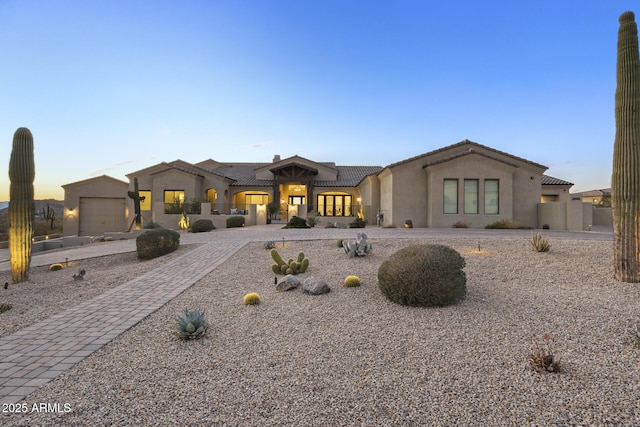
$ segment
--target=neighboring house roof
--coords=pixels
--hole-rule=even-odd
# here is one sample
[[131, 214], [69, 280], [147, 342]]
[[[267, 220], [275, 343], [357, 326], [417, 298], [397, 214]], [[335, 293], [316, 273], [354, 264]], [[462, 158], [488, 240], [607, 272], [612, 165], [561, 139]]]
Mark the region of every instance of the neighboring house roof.
[[589, 190], [586, 191], [575, 193], [581, 196], [586, 197], [594, 197], [607, 195], [611, 195], [611, 188], [607, 188], [603, 189]]
[[383, 168], [380, 166], [336, 166], [338, 173], [338, 178], [336, 181], [320, 180], [315, 181], [313, 185], [320, 187], [356, 187], [365, 177], [379, 173]]
[[466, 139], [460, 142], [425, 153], [388, 165], [386, 168], [390, 168], [425, 157], [434, 155], [467, 145], [474, 146], [500, 155], [507, 156], [546, 170], [546, 166], [536, 163], [490, 147]]
[[541, 184], [544, 185], [574, 185], [573, 183], [560, 179], [546, 175], [542, 174]]

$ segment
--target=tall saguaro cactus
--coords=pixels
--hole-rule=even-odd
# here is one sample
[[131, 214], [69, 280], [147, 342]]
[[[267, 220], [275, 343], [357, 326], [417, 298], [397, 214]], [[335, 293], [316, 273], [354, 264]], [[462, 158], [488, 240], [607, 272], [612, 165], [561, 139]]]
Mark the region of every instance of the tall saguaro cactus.
[[628, 282], [640, 282], [640, 63], [638, 45], [638, 34], [634, 13], [629, 11], [620, 15], [619, 22], [615, 104], [615, 116], [616, 128], [613, 159], [612, 188], [612, 203], [614, 234], [614, 275], [617, 280]]
[[10, 188], [9, 215], [9, 247], [12, 279], [14, 283], [19, 283], [27, 280], [31, 258], [34, 214], [35, 216], [34, 187], [33, 183], [35, 175], [34, 152], [33, 136], [28, 128], [18, 128], [14, 135], [9, 167]]

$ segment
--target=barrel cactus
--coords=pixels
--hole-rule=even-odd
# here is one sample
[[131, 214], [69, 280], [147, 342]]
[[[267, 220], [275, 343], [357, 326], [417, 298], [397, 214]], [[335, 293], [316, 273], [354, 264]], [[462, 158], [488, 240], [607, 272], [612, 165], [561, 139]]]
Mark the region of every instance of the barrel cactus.
[[359, 287], [361, 284], [360, 280], [357, 276], [353, 275], [348, 275], [345, 279], [343, 283], [345, 287]]
[[638, 226], [640, 219], [640, 63], [638, 45], [638, 33], [633, 12], [627, 11], [620, 16], [619, 23], [615, 103], [615, 119], [616, 127], [613, 158], [612, 187], [612, 204], [614, 235], [614, 275], [617, 280], [628, 282], [640, 282], [640, 230]]
[[8, 212], [9, 222], [9, 247], [12, 279], [14, 283], [19, 283], [27, 280], [31, 258], [33, 231], [33, 224], [35, 212], [34, 191], [33, 181], [35, 177], [34, 148], [33, 137], [28, 128], [18, 128], [14, 134], [9, 166], [10, 190], [10, 199]]
[[204, 311], [198, 310], [190, 311], [187, 309], [183, 309], [183, 315], [176, 317], [176, 329], [174, 332], [180, 339], [197, 339], [203, 336], [206, 332], [209, 326], [209, 323], [205, 315]]
[[244, 296], [243, 299], [243, 304], [246, 305], [257, 305], [261, 303], [261, 298], [259, 294], [254, 292], [253, 293], [249, 293]]

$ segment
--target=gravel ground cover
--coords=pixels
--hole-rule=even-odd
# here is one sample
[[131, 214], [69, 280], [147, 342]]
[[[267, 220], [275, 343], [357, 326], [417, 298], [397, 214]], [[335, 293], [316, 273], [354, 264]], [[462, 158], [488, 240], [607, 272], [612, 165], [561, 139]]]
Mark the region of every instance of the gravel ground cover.
[[[350, 260], [333, 241], [288, 242], [277, 250], [288, 259], [303, 250], [312, 263], [302, 278], [312, 276], [326, 279], [332, 286], [331, 293], [312, 297], [299, 290], [276, 292], [269, 253], [258, 243], [249, 244], [227, 262], [132, 329], [25, 399], [28, 405], [39, 402], [69, 404], [71, 412], [16, 414], [0, 418], [1, 425], [110, 425], [345, 426], [433, 426], [474, 425], [491, 426], [640, 425], [640, 352], [631, 331], [640, 320], [640, 285], [620, 283], [612, 279], [612, 244], [604, 241], [553, 241], [550, 253], [533, 253], [525, 239], [433, 240], [373, 240], [373, 254]], [[377, 288], [376, 276], [379, 265], [398, 249], [412, 243], [444, 243], [458, 250], [465, 257], [468, 295], [459, 305], [443, 308], [407, 308], [389, 302]], [[547, 333], [554, 337], [555, 354], [561, 357], [564, 370], [559, 374], [533, 372], [528, 362], [533, 336]], [[212, 324], [204, 339], [182, 342], [172, 334], [175, 316], [184, 308], [203, 308]], [[241, 297], [248, 292], [259, 292], [264, 302], [257, 306], [243, 306]], [[361, 288], [342, 287], [342, 280], [351, 273], [362, 278]]]

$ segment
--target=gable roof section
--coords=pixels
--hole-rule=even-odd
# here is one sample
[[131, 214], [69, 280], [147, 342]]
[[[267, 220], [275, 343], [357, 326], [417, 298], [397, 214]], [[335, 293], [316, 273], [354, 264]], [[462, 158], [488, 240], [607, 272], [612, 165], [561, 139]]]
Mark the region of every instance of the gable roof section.
[[423, 168], [443, 163], [459, 158], [469, 155], [474, 154], [499, 162], [506, 164], [517, 169], [518, 165], [512, 162], [509, 162], [503, 159], [481, 152], [476, 151], [474, 148], [468, 148], [470, 149], [461, 152], [455, 153], [449, 156], [444, 157], [424, 164]]
[[361, 183], [367, 176], [379, 173], [383, 168], [380, 166], [335, 166], [338, 170], [337, 181], [319, 180], [314, 181], [314, 185], [317, 187], [355, 187]]
[[129, 187], [129, 183], [120, 180], [107, 175], [103, 175], [91, 178], [66, 184], [60, 186], [64, 189], [71, 187], [90, 184], [100, 181], [110, 181], [115, 184], [124, 186], [128, 188]]
[[[468, 145], [471, 148], [477, 148], [497, 154], [495, 158], [489, 154], [483, 154], [490, 158], [499, 159], [500, 156], [506, 156], [517, 161], [524, 162], [536, 167], [546, 170], [546, 166], [530, 161], [496, 149], [465, 139], [463, 141], [419, 155], [388, 165], [386, 168], [391, 168], [422, 158], [436, 155], [448, 151]], [[477, 150], [475, 154], [480, 154]], [[500, 159], [507, 164], [508, 162]]]

